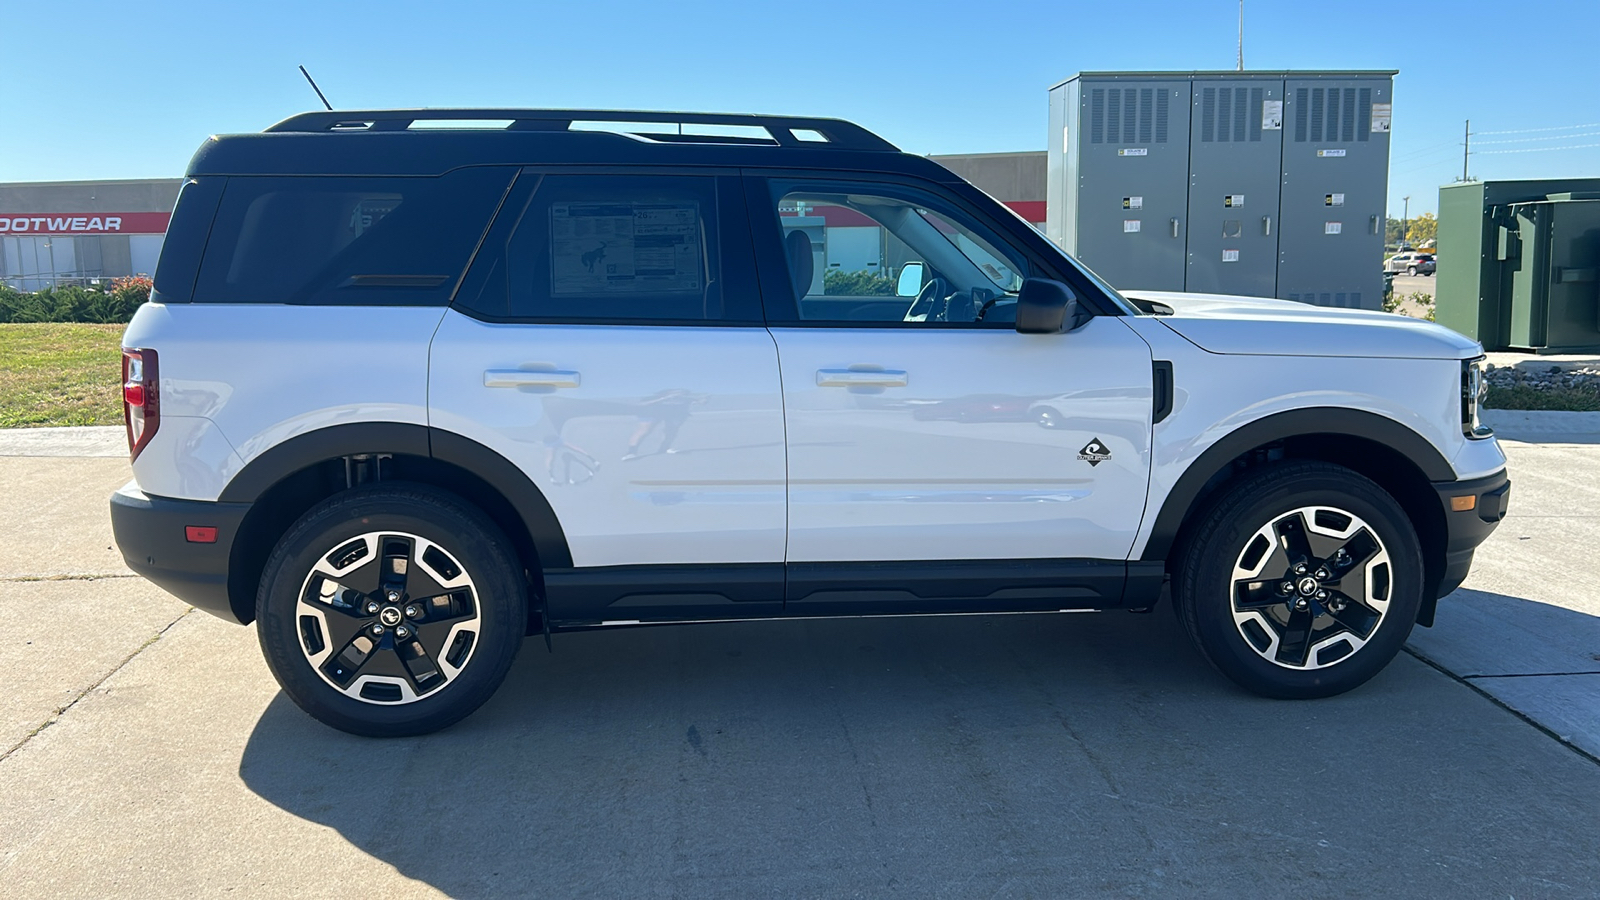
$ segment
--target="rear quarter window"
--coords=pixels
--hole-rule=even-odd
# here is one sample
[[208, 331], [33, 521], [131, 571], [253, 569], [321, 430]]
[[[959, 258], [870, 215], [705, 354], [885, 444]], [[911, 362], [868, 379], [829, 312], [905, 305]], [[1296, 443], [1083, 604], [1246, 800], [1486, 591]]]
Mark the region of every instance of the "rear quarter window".
[[473, 167], [434, 177], [230, 177], [223, 189], [194, 289], [194, 302], [422, 306], [447, 304], [516, 170], [506, 167]]

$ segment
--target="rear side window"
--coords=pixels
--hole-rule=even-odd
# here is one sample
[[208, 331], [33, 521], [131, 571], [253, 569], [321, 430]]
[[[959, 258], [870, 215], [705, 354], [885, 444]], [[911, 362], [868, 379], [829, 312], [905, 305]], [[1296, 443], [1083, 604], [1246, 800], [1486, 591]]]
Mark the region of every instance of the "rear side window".
[[421, 306], [446, 305], [515, 172], [509, 168], [483, 167], [464, 169], [439, 177], [230, 177], [225, 185], [194, 291], [194, 302]]
[[521, 209], [505, 211], [506, 227], [497, 226], [480, 264], [486, 274], [479, 286], [476, 277], [462, 293], [463, 306], [487, 318], [537, 322], [690, 324], [760, 321], [758, 302], [753, 289], [728, 289], [723, 264], [722, 207], [730, 198], [720, 197], [717, 177], [667, 174], [545, 175]]

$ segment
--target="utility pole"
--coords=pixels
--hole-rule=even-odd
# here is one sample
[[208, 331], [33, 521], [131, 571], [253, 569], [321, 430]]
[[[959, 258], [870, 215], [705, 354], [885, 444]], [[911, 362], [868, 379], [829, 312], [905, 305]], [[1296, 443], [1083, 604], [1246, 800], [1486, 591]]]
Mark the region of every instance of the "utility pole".
[[1464, 130], [1463, 173], [1461, 180], [1465, 182], [1469, 181], [1468, 164], [1468, 159], [1470, 151], [1470, 119], [1465, 120]]
[[1244, 0], [1239, 0], [1238, 35], [1238, 47], [1237, 70], [1242, 72], [1244, 69], [1243, 50], [1242, 52], [1243, 34]]
[[1404, 204], [1404, 208], [1402, 224], [1402, 232], [1400, 238], [1399, 244], [1403, 247], [1408, 245], [1408, 238], [1409, 230], [1408, 226], [1409, 212], [1409, 195], [1403, 198]]

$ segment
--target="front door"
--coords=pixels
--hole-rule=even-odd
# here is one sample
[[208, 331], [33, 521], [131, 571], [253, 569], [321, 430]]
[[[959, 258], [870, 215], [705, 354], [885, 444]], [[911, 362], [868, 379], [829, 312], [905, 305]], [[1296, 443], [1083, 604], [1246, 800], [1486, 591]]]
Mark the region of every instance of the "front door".
[[[1147, 346], [1117, 317], [1096, 317], [1070, 334], [1020, 335], [1004, 314], [1025, 277], [1051, 275], [975, 211], [931, 185], [819, 178], [751, 178], [747, 184], [772, 334], [776, 340], [782, 375], [788, 457], [790, 604], [795, 604], [794, 581], [807, 564], [874, 561], [1125, 560], [1139, 525], [1147, 485], [1151, 420], [1151, 357]], [[786, 224], [801, 215], [822, 219], [880, 254], [853, 272], [829, 267], [817, 291], [810, 237]], [[921, 264], [918, 296], [897, 293], [900, 273]]]

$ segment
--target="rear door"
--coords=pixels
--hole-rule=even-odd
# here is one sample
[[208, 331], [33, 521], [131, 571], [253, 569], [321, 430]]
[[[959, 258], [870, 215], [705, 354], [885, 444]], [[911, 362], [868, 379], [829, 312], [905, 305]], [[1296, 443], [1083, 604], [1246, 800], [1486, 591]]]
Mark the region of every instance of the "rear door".
[[[785, 454], [777, 353], [762, 320], [738, 178], [654, 169], [644, 172], [523, 171], [431, 347], [429, 424], [483, 443], [520, 467], [547, 497], [571, 549], [572, 569], [544, 573], [556, 620], [643, 620], [674, 616], [729, 617], [772, 613], [780, 609], [785, 535]], [[706, 590], [705, 583], [721, 580], [726, 590]]]

